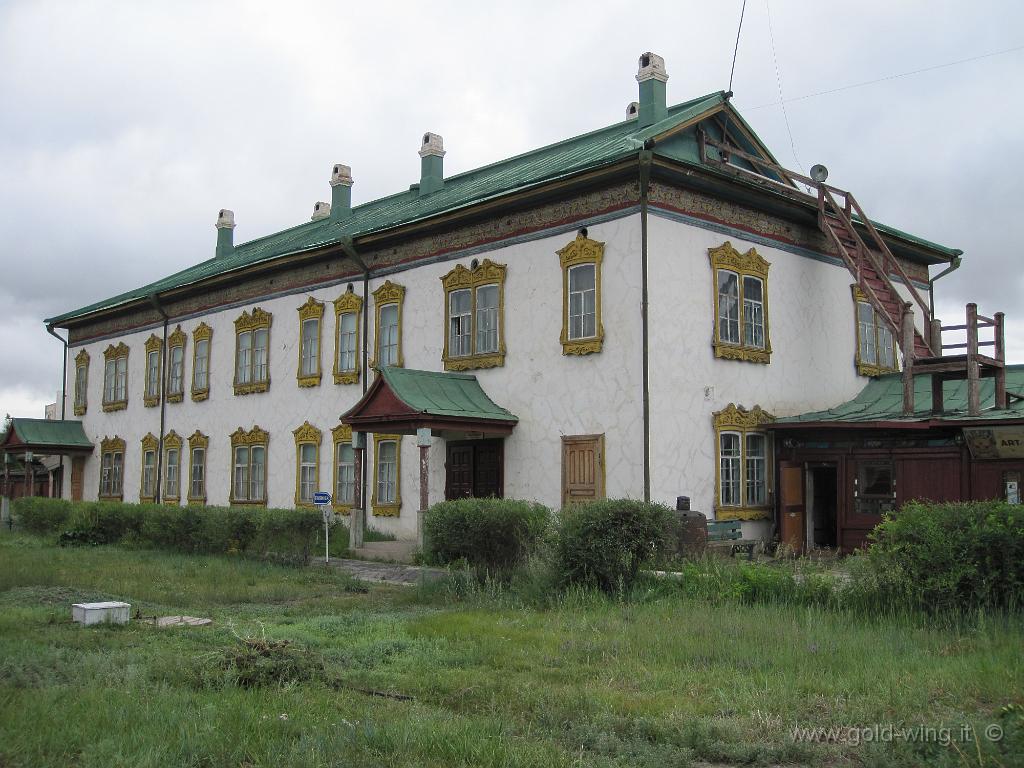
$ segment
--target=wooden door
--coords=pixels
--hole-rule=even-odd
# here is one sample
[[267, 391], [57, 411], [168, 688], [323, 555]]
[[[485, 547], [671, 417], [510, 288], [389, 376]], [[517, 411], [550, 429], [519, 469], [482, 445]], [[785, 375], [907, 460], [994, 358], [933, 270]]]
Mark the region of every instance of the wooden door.
[[71, 500], [80, 502], [83, 498], [84, 457], [72, 457], [71, 480]]
[[501, 498], [503, 494], [503, 445], [501, 440], [495, 441], [483, 441], [475, 445], [473, 449], [473, 495], [477, 497], [496, 497]]
[[806, 512], [804, 467], [801, 463], [780, 462], [780, 535], [782, 542], [797, 552], [803, 552], [806, 545]]
[[604, 435], [583, 435], [562, 437], [562, 505], [595, 499], [604, 498], [605, 494]]
[[469, 497], [473, 495], [473, 444], [459, 443], [454, 444], [449, 443], [447, 447], [446, 480], [445, 498], [449, 500]]

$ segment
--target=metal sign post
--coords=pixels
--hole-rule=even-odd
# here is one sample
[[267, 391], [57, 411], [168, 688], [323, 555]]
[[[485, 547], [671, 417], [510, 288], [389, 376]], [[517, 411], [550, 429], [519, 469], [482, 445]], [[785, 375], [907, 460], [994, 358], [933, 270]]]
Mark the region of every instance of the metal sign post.
[[333, 514], [330, 508], [332, 498], [330, 492], [319, 491], [314, 493], [313, 497], [313, 501], [320, 509], [323, 517], [325, 533], [325, 564], [329, 564], [329, 527]]

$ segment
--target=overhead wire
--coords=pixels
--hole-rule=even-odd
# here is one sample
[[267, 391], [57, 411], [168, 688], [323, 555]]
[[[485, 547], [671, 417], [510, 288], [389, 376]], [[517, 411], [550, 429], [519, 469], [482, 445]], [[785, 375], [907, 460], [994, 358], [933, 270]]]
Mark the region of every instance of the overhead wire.
[[792, 131], [785, 104], [780, 68], [778, 63], [774, 39], [769, 0], [765, 0], [765, 3], [772, 54], [775, 69], [780, 105], [781, 105], [793, 155], [801, 171], [806, 174], [804, 167], [798, 156]]
[[746, 0], [743, 0], [738, 28], [734, 47], [734, 51], [730, 73], [728, 88], [728, 92], [732, 92], [733, 79], [734, 75], [738, 52], [738, 48], [743, 22], [745, 12]]

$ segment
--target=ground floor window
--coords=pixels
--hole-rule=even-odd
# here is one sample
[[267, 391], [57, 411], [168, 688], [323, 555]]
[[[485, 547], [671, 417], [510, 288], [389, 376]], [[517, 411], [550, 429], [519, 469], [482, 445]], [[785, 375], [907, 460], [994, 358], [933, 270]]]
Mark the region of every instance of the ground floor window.
[[351, 427], [347, 425], [340, 425], [332, 431], [334, 447], [334, 484], [333, 503], [335, 510], [343, 514], [347, 513], [354, 503], [355, 489], [355, 453], [352, 443], [352, 434]]
[[400, 455], [401, 435], [376, 434], [374, 438], [374, 489], [371, 503], [374, 515], [389, 516], [399, 516], [401, 502], [400, 491]]
[[266, 505], [266, 483], [267, 447], [270, 435], [256, 425], [250, 430], [246, 432], [240, 428], [231, 436], [232, 448], [232, 464], [233, 468], [230, 501], [234, 504], [247, 504]]
[[155, 436], [150, 433], [142, 439], [142, 469], [140, 495], [140, 502], [150, 502], [155, 501], [157, 473], [156, 461], [159, 442]]
[[206, 503], [206, 461], [208, 445], [208, 438], [197, 430], [189, 439], [189, 484], [188, 499], [190, 503]]
[[100, 499], [121, 499], [123, 495], [123, 465], [125, 446], [125, 441], [117, 436], [113, 438], [105, 438], [101, 443], [101, 465], [99, 495]]
[[765, 519], [769, 517], [769, 440], [763, 426], [774, 419], [757, 405], [750, 412], [731, 403], [726, 409], [714, 414], [717, 459], [716, 470], [716, 519]]

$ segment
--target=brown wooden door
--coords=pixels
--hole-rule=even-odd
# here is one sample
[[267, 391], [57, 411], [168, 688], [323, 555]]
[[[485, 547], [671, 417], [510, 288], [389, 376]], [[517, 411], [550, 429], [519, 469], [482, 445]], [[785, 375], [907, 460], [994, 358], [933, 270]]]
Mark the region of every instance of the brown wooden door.
[[485, 441], [474, 446], [473, 467], [473, 495], [477, 497], [503, 497], [503, 447], [501, 441]]
[[595, 499], [604, 498], [604, 435], [584, 435], [562, 437], [562, 505]]
[[445, 498], [449, 500], [473, 496], [473, 448], [471, 444], [449, 444], [447, 448], [446, 483]]
[[780, 535], [782, 542], [797, 552], [803, 552], [806, 545], [806, 511], [804, 466], [798, 463], [780, 462]]
[[82, 457], [72, 457], [71, 480], [71, 500], [80, 502], [83, 498], [83, 487], [84, 465], [85, 459]]
[[445, 499], [454, 499], [470, 497], [503, 497], [503, 444], [501, 440], [481, 440], [477, 441], [449, 443], [447, 447], [446, 480]]

